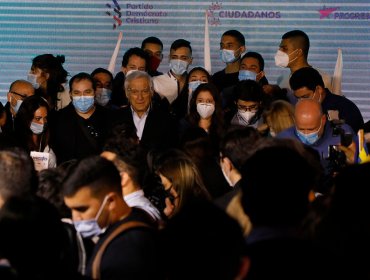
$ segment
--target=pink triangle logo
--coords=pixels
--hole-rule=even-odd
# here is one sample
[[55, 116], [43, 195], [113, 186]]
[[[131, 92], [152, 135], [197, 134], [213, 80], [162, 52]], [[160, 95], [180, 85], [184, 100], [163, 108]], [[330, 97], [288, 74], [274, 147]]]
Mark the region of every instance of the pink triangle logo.
[[332, 7], [326, 8], [325, 6], [321, 9], [317, 11], [320, 13], [320, 19], [327, 18], [329, 18], [330, 14], [331, 14], [335, 11], [339, 9], [339, 7]]

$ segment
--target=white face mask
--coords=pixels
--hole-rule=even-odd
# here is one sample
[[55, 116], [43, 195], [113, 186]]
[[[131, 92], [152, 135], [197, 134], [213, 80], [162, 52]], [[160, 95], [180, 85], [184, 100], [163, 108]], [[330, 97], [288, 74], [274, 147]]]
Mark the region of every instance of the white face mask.
[[37, 89], [41, 86], [40, 85], [37, 81], [37, 75], [29, 73], [27, 77], [27, 80], [32, 84], [35, 89]]
[[113, 92], [109, 89], [103, 88], [97, 88], [96, 93], [95, 99], [98, 104], [102, 106], [105, 106], [110, 101], [111, 97], [111, 92]]
[[209, 118], [213, 114], [215, 110], [215, 106], [211, 103], [198, 103], [197, 106], [197, 111], [201, 117], [201, 118], [205, 119]]
[[256, 112], [246, 111], [245, 112], [240, 110], [238, 110], [238, 113], [239, 115], [246, 124], [249, 124], [251, 119], [255, 116]]
[[289, 56], [298, 50], [298, 48], [291, 53], [289, 55], [284, 52], [283, 52], [280, 50], [277, 51], [275, 55], [275, 65], [279, 67], [285, 68], [288, 67], [289, 63], [292, 62], [298, 58], [299, 57], [294, 58], [291, 62]]
[[170, 68], [172, 72], [176, 75], [181, 75], [186, 72], [189, 64], [188, 63], [188, 62], [178, 59], [171, 59], [170, 62]]

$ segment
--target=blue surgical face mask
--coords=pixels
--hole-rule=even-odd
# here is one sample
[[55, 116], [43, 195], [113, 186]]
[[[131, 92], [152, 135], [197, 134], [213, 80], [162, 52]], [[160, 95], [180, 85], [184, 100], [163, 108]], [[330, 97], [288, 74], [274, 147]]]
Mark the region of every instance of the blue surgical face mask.
[[39, 124], [35, 122], [31, 122], [30, 128], [33, 133], [37, 135], [42, 134], [44, 130], [44, 124]]
[[186, 72], [187, 69], [189, 64], [188, 63], [188, 62], [178, 59], [171, 59], [170, 62], [170, 68], [172, 72], [176, 75], [181, 75]]
[[75, 98], [74, 96], [72, 101], [74, 106], [79, 112], [84, 113], [88, 112], [93, 106], [94, 104], [94, 96], [76, 96]]
[[27, 77], [27, 80], [32, 84], [35, 89], [37, 89], [41, 86], [40, 85], [37, 81], [37, 75], [29, 73]]
[[317, 141], [319, 138], [319, 132], [321, 128], [322, 123], [321, 121], [319, 129], [317, 131], [307, 134], [305, 134], [301, 132], [297, 129], [296, 130], [297, 135], [300, 141], [304, 144], [308, 145], [312, 145], [317, 142]]
[[239, 71], [239, 75], [238, 77], [239, 81], [248, 80], [252, 80], [256, 81], [256, 76], [258, 75], [254, 72], [247, 70], [241, 70]]
[[107, 104], [110, 100], [111, 99], [111, 95], [112, 91], [110, 89], [102, 88], [97, 88], [96, 93], [95, 99], [98, 104], [103, 106], [107, 105]]
[[190, 93], [191, 93], [195, 91], [200, 84], [205, 83], [199, 80], [196, 81], [193, 81], [188, 83], [189, 94]]
[[85, 238], [91, 238], [95, 236], [97, 236], [104, 232], [104, 229], [101, 228], [98, 223], [98, 220], [107, 201], [108, 197], [106, 196], [103, 201], [102, 204], [99, 209], [95, 218], [87, 220], [74, 221], [73, 223], [77, 232], [78, 232]]
[[235, 57], [235, 52], [237, 51], [232, 50], [222, 49], [221, 51], [220, 49], [220, 54], [221, 60], [225, 63], [232, 63], [236, 61], [240, 57]]

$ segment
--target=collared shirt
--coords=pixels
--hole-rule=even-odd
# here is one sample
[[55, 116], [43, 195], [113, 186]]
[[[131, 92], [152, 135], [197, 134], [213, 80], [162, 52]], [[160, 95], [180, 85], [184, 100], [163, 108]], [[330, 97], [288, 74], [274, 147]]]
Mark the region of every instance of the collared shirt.
[[144, 196], [144, 192], [143, 190], [139, 190], [124, 196], [124, 199], [127, 204], [131, 207], [137, 207], [142, 209], [146, 211], [153, 219], [157, 221], [161, 220], [161, 216], [159, 210], [152, 204], [148, 198]]
[[150, 105], [149, 107], [145, 113], [143, 114], [141, 118], [138, 115], [135, 110], [131, 107], [131, 109], [133, 116], [133, 121], [137, 131], [137, 135], [139, 139], [140, 140], [141, 140], [143, 132], [145, 125], [146, 120], [150, 109]]

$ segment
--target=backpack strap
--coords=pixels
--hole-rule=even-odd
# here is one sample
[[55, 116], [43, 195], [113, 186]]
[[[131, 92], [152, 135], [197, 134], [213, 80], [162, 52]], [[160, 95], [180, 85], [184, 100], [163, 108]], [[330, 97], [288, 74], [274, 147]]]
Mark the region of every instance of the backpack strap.
[[142, 222], [136, 221], [131, 221], [124, 223], [119, 226], [112, 232], [110, 234], [104, 241], [101, 245], [94, 258], [92, 266], [92, 279], [96, 280], [100, 279], [100, 270], [101, 260], [103, 255], [106, 248], [113, 239], [121, 233], [129, 229], [134, 228], [143, 227], [147, 227], [149, 228], [150, 226]]

